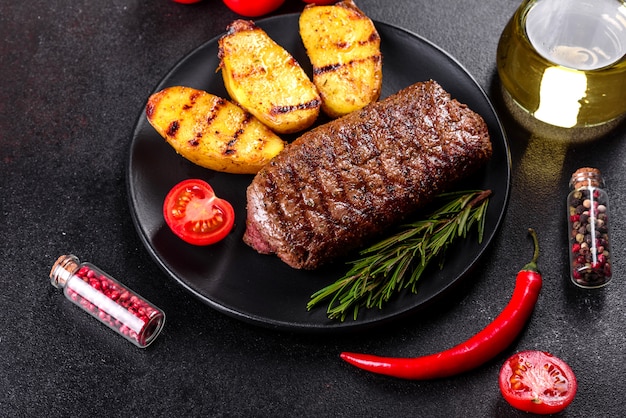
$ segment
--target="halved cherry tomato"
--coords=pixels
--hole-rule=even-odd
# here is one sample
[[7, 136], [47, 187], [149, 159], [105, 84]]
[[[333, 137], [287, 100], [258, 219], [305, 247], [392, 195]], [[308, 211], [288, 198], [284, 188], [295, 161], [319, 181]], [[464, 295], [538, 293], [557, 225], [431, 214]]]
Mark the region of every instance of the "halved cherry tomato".
[[223, 0], [224, 4], [234, 12], [243, 16], [250, 17], [256, 17], [270, 13], [279, 8], [283, 4], [285, 0]]
[[197, 179], [188, 179], [177, 184], [170, 190], [165, 199], [163, 207], [163, 213], [166, 223], [175, 234], [183, 240], [194, 245], [208, 245], [218, 242], [228, 235], [234, 224], [234, 211], [232, 205], [223, 199], [217, 198], [211, 186], [204, 181]]
[[565, 361], [546, 352], [530, 350], [516, 353], [504, 362], [499, 374], [499, 384], [502, 395], [511, 406], [526, 412], [538, 414], [554, 414], [566, 408], [574, 399], [577, 389], [577, 381], [573, 371]]
[[313, 3], [317, 5], [327, 5], [336, 3], [339, 0], [302, 0], [306, 3]]

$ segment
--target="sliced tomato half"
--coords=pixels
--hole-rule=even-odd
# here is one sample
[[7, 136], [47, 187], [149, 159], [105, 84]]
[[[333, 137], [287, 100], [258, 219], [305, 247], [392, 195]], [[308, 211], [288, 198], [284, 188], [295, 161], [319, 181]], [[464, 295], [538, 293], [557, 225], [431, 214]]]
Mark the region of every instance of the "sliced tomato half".
[[565, 361], [546, 352], [530, 350], [516, 353], [504, 362], [499, 375], [499, 384], [501, 392], [506, 401], [513, 407], [526, 412], [538, 414], [554, 414], [566, 408], [574, 399], [577, 389], [577, 381], [573, 371]]
[[163, 207], [163, 213], [165, 221], [172, 231], [184, 241], [194, 245], [208, 245], [218, 242], [227, 236], [234, 224], [234, 211], [232, 205], [227, 201], [216, 197], [212, 187], [203, 180], [195, 179], [187, 179], [174, 186], [166, 196]]

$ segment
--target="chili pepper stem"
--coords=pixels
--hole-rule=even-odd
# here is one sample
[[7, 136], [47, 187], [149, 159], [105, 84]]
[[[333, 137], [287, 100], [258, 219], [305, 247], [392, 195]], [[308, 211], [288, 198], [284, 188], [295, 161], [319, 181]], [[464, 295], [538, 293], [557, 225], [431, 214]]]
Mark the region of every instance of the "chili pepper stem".
[[528, 231], [533, 241], [534, 249], [533, 255], [531, 261], [524, 266], [523, 270], [538, 271], [537, 262], [539, 255], [539, 247], [537, 234], [533, 228], [528, 228]]

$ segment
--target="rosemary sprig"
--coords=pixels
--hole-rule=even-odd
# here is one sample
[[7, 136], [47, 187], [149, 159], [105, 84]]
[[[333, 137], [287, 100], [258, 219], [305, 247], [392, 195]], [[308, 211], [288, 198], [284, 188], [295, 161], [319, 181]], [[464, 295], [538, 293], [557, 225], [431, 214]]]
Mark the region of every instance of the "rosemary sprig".
[[439, 268], [443, 267], [445, 251], [459, 237], [465, 238], [472, 226], [476, 225], [478, 230], [478, 243], [482, 242], [486, 212], [491, 190], [470, 190], [465, 191], [445, 193], [438, 196], [436, 200], [444, 203], [424, 219], [404, 225], [399, 232], [361, 251], [362, 258], [349, 262], [353, 266], [342, 278], [313, 294], [307, 306], [309, 310], [321, 302], [330, 299], [327, 311], [328, 318], [344, 320], [351, 308], [355, 320], [360, 308], [382, 307], [394, 294], [409, 287], [413, 293], [417, 293], [417, 283], [428, 265], [434, 258], [439, 258]]

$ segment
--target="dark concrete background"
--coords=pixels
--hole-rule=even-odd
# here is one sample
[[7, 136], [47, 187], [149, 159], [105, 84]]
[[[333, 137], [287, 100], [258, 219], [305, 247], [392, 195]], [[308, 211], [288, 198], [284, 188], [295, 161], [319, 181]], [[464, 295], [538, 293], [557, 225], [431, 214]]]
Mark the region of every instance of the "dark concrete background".
[[[623, 412], [622, 397], [626, 301], [625, 271], [626, 127], [590, 144], [567, 145], [532, 136], [513, 122], [499, 98], [494, 56], [498, 37], [519, 1], [358, 0], [358, 5], [373, 19], [403, 27], [430, 40], [458, 59], [491, 97], [509, 136], [513, 169], [512, 194], [504, 223], [484, 261], [456, 294], [440, 305], [384, 329], [349, 335], [301, 335], [258, 328], [223, 315], [198, 301], [158, 268], [136, 234], [128, 206], [125, 173], [133, 126], [150, 92], [167, 71], [189, 51], [220, 33], [237, 16], [217, 0], [206, 0], [190, 7], [165, 0], [111, 0], [106, 2], [45, 0], [0, 2], [0, 248], [2, 256], [0, 304], [0, 416], [360, 416], [367, 417], [442, 416], [512, 417], [528, 415], [510, 409], [496, 387], [498, 371], [504, 359], [517, 350], [544, 349], [568, 361], [579, 379], [579, 395], [561, 417], [614, 417]], [[531, 321], [516, 343], [487, 365], [462, 375], [431, 382], [402, 381], [361, 372], [340, 361], [337, 354], [345, 350], [413, 357], [450, 347], [479, 331], [501, 311], [511, 295], [515, 275], [529, 258], [528, 226], [538, 230], [542, 252], [540, 264], [546, 281]], [[69, 251], [93, 262], [164, 309], [169, 318], [161, 337], [144, 351], [118, 338], [70, 304], [49, 284], [48, 272], [56, 257]], [[602, 290], [582, 291], [568, 282], [565, 206], [569, 174], [582, 165], [599, 167], [605, 175], [611, 199], [614, 281]], [[277, 13], [299, 12], [305, 3], [289, 0]]]

